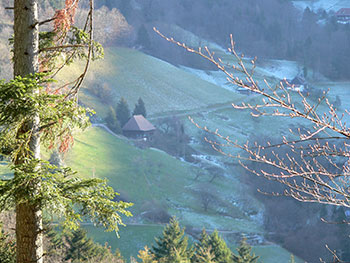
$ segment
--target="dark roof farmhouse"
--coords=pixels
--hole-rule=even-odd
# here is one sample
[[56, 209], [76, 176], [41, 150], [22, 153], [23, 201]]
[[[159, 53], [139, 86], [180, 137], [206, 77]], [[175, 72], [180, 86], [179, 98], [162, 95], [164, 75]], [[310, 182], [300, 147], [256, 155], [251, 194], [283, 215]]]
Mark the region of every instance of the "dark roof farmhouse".
[[284, 84], [285, 84], [287, 88], [292, 90], [304, 92], [303, 91], [308, 88], [308, 84], [306, 80], [302, 77], [300, 76], [296, 76], [294, 79], [290, 80], [284, 80]]
[[129, 120], [122, 128], [122, 130], [125, 136], [130, 137], [137, 138], [144, 137], [148, 137], [148, 136], [153, 134], [153, 133], [156, 129], [148, 120], [143, 117], [143, 115], [133, 115]]
[[350, 21], [350, 8], [342, 8], [338, 10], [335, 15], [338, 21], [342, 22], [346, 22]]

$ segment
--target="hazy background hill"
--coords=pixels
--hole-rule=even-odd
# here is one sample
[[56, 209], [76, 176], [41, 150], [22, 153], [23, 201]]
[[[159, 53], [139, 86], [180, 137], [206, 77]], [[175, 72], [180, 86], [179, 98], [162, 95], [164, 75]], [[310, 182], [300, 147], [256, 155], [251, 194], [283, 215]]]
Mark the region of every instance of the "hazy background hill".
[[[127, 20], [134, 28], [136, 40], [141, 41], [145, 51], [174, 63], [195, 64], [191, 56], [181, 56], [181, 51], [172, 47], [152, 33], [152, 26], [167, 24], [174, 24], [194, 33], [202, 38], [214, 41], [225, 48], [229, 42], [228, 36], [232, 33], [240, 51], [249, 56], [257, 56], [261, 58], [280, 58], [299, 61], [302, 65], [313, 68], [314, 70], [332, 78], [348, 78], [349, 40], [349, 26], [337, 24], [333, 14], [337, 7], [346, 7], [346, 1], [303, 1], [305, 9], [295, 8], [298, 1], [280, 0], [273, 0], [257, 1], [253, 0], [243, 1], [236, 0], [232, 1], [227, 0], [219, 1], [204, 0], [188, 1], [153, 0], [134, 0], [130, 1], [106, 0], [99, 2], [101, 6], [117, 7], [123, 13]], [[311, 10], [305, 7], [310, 4], [315, 5], [319, 3], [319, 7], [332, 5], [333, 9], [323, 9], [315, 8]]]

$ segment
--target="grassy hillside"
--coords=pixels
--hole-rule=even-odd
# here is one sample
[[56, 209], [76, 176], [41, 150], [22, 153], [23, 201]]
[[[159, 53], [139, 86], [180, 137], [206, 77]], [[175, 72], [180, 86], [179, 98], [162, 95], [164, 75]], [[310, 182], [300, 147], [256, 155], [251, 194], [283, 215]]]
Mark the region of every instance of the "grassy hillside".
[[[131, 256], [136, 257], [139, 250], [143, 249], [146, 245], [150, 248], [153, 243], [155, 245], [154, 238], [162, 235], [163, 226], [135, 226], [131, 225], [121, 229], [119, 239], [114, 233], [104, 233], [103, 230], [90, 226], [84, 226], [88, 231], [89, 235], [93, 237], [97, 241], [103, 244], [103, 243], [108, 242], [111, 246], [112, 250], [119, 249], [127, 260]], [[274, 263], [287, 263], [290, 259], [291, 253], [279, 246], [275, 245], [266, 245], [262, 246], [253, 246], [253, 252], [261, 257], [259, 262]], [[223, 236], [225, 238], [229, 247], [235, 252], [236, 245]], [[295, 256], [295, 262], [298, 263], [305, 262]], [[192, 243], [194, 239], [190, 239], [190, 243]]]
[[[92, 93], [90, 89], [104, 85], [112, 89], [111, 97], [114, 105], [122, 97], [126, 97], [131, 110], [140, 96], [144, 100], [149, 114], [155, 116], [171, 113], [187, 112], [199, 109], [203, 110], [209, 106], [242, 101], [246, 97], [234, 91], [235, 87], [226, 81], [226, 75], [219, 71], [195, 70], [184, 67], [179, 68], [166, 62], [133, 49], [114, 47], [110, 47], [105, 49], [105, 59], [93, 62], [89, 72], [80, 98], [83, 103], [95, 109], [100, 117], [105, 117], [107, 108], [106, 103]], [[299, 69], [298, 64], [290, 61], [271, 60], [259, 61], [254, 74], [256, 80], [261, 86], [265, 86], [263, 82], [265, 78], [272, 86], [285, 77], [292, 78], [298, 74]], [[174, 25], [168, 25], [167, 33], [181, 42], [185, 42], [190, 46], [208, 46], [225, 64], [237, 64], [237, 59], [223, 48], [214, 43], [199, 38], [192, 33]], [[71, 80], [80, 74], [83, 64], [75, 64], [65, 69], [59, 77], [66, 80]], [[252, 68], [251, 58], [243, 58], [248, 71]], [[235, 76], [245, 79], [244, 75], [236, 72]]]
[[[112, 233], [104, 233], [102, 229], [97, 229], [90, 226], [86, 226], [91, 236], [101, 243], [108, 241], [113, 249], [119, 248], [126, 257], [130, 255], [136, 256], [138, 251], [146, 245], [150, 246], [153, 242], [153, 238], [161, 233], [163, 225], [155, 224], [142, 217], [145, 212], [152, 210], [152, 206], [160, 206], [170, 214], [177, 216], [183, 226], [200, 230], [203, 226], [210, 230], [215, 228], [233, 233], [244, 233], [248, 235], [263, 234], [263, 231], [259, 224], [248, 215], [248, 211], [252, 212], [261, 210], [260, 204], [245, 193], [245, 186], [233, 178], [222, 178], [214, 181], [212, 191], [216, 196], [215, 204], [209, 206], [208, 211], [204, 211], [195, 193], [195, 189], [207, 181], [210, 177], [199, 169], [174, 158], [160, 151], [151, 149], [137, 149], [127, 141], [114, 137], [100, 128], [91, 128], [77, 137], [74, 147], [66, 158], [66, 162], [84, 176], [95, 176], [108, 179], [111, 186], [121, 193], [122, 198], [135, 203], [132, 211], [135, 216], [128, 221], [131, 225], [121, 229], [120, 240]], [[257, 253], [261, 254], [266, 262], [287, 262], [290, 254], [278, 246], [257, 246]], [[203, 172], [202, 176], [196, 181], [194, 178], [196, 172]], [[227, 236], [230, 246], [234, 245], [232, 239]]]
[[[208, 210], [204, 211], [197, 193], [200, 186], [211, 178], [206, 172], [195, 166], [190, 165], [174, 158], [160, 151], [152, 149], [139, 149], [131, 145], [126, 141], [117, 138], [100, 128], [92, 128], [77, 137], [74, 147], [67, 157], [67, 164], [71, 166], [83, 176], [95, 176], [108, 179], [111, 186], [122, 194], [122, 198], [134, 203], [133, 211], [136, 217], [149, 210], [154, 206], [159, 206], [173, 215], [177, 215], [183, 223], [198, 227], [215, 228], [238, 231], [261, 232], [260, 228], [246, 215], [246, 211], [237, 206], [232, 205], [235, 198], [246, 198], [249, 203], [249, 209], [257, 212], [261, 207], [253, 200], [249, 200], [248, 196], [244, 195], [244, 189], [238, 185], [239, 181], [229, 178], [221, 178], [214, 181], [212, 191], [217, 200], [215, 204], [209, 206]], [[198, 172], [203, 174], [199, 179], [194, 180]]]
[[[262, 205], [247, 191], [247, 187], [241, 183], [241, 167], [234, 166], [226, 170], [224, 175], [209, 184], [211, 176], [205, 170], [185, 163], [155, 149], [139, 149], [134, 147], [131, 142], [117, 138], [98, 128], [92, 128], [78, 136], [73, 150], [67, 157], [67, 163], [84, 176], [96, 176], [108, 179], [111, 186], [119, 192], [122, 199], [135, 203], [132, 211], [135, 216], [129, 221], [132, 225], [122, 230], [120, 238], [117, 242], [114, 234], [107, 235], [100, 230], [88, 226], [91, 235], [101, 242], [108, 241], [114, 247], [119, 247], [126, 256], [133, 255], [146, 244], [150, 245], [153, 236], [158, 235], [162, 229], [161, 225], [149, 225], [152, 221], [147, 215], [159, 212], [177, 216], [183, 226], [193, 229], [203, 228], [224, 230], [230, 233], [245, 233], [252, 236], [264, 234], [259, 213], [263, 210]], [[105, 60], [94, 63], [80, 98], [86, 105], [94, 108], [102, 118], [106, 112], [106, 104], [89, 91], [95, 85], [106, 85], [112, 88], [114, 103], [122, 96], [126, 98], [132, 107], [140, 95], [145, 102], [148, 111], [153, 117], [177, 113], [184, 117], [188, 114], [192, 114], [205, 125], [215, 130], [216, 128], [244, 143], [251, 133], [257, 135], [263, 130], [270, 131], [271, 123], [250, 117], [249, 112], [234, 111], [226, 106], [231, 102], [238, 103], [242, 101], [256, 103], [256, 96], [246, 96], [221, 87], [225, 81], [224, 77], [219, 83], [207, 81], [202, 72], [194, 74], [190, 69], [176, 67], [170, 64], [137, 51], [124, 48], [107, 48]], [[266, 61], [256, 71], [260, 84], [265, 76], [272, 83], [283, 77], [292, 77], [298, 70], [298, 64], [280, 61]], [[289, 253], [277, 246], [261, 246], [257, 248], [260, 254], [265, 254], [264, 262], [288, 262]], [[200, 189], [206, 189], [205, 185], [210, 186], [209, 190], [215, 200], [205, 211], [201, 198]], [[197, 140], [201, 140], [198, 129], [187, 123], [185, 131]], [[81, 67], [75, 66], [65, 71], [62, 76], [70, 78], [78, 74]], [[225, 62], [233, 62], [224, 50], [215, 45], [211, 46], [219, 55], [223, 55]], [[287, 129], [278, 127], [269, 136], [279, 137]], [[204, 146], [196, 142], [193, 146], [202, 152]], [[216, 80], [218, 72], [208, 72]], [[228, 162], [221, 156], [217, 156], [219, 162]], [[201, 174], [200, 178], [195, 180], [197, 174]], [[234, 242], [227, 236], [232, 246]]]
[[[120, 97], [124, 97], [128, 100], [131, 108], [140, 96], [141, 96], [145, 103], [149, 114], [154, 114], [175, 111], [182, 111], [205, 107], [214, 104], [228, 102], [234, 100], [235, 98], [240, 99], [240, 95], [233, 94], [227, 90], [217, 86], [172, 65], [153, 57], [144, 54], [135, 50], [124, 48], [107, 48], [105, 51], [105, 59], [92, 64], [91, 70], [85, 84], [86, 87], [91, 87], [95, 85], [107, 84], [113, 91], [114, 102], [117, 102]], [[91, 94], [87, 89], [84, 89], [80, 98], [86, 104], [93, 108], [103, 116], [107, 105]], [[80, 73], [81, 65], [68, 67], [61, 75], [61, 78], [67, 79], [72, 79]]]

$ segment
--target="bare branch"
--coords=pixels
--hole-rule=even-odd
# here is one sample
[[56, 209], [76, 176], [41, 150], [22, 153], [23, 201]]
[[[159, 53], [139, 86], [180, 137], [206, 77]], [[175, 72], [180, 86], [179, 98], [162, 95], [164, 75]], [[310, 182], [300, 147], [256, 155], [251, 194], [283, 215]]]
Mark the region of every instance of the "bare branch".
[[[297, 135], [299, 139], [288, 140], [283, 137], [282, 143], [265, 146], [257, 145], [253, 148], [247, 143], [242, 145], [226, 136], [222, 135], [217, 131], [211, 131], [206, 126], [202, 127], [191, 118], [191, 122], [201, 129], [216, 136], [218, 141], [205, 140], [217, 151], [230, 158], [237, 158], [242, 166], [252, 173], [280, 183], [286, 186], [283, 195], [292, 197], [303, 202], [314, 202], [339, 206], [350, 207], [350, 171], [349, 164], [339, 166], [333, 158], [341, 156], [348, 159], [350, 155], [346, 141], [350, 136], [350, 131], [342, 121], [344, 114], [340, 116], [326, 98], [326, 92], [313, 104], [309, 102], [308, 97], [298, 91], [300, 101], [294, 102], [295, 99], [285, 87], [282, 82], [273, 89], [265, 80], [266, 90], [258, 86], [252, 75], [255, 68], [255, 58], [252, 62], [254, 68], [250, 73], [244, 64], [242, 57], [235, 50], [235, 44], [231, 35], [231, 46], [229, 50], [238, 61], [238, 65], [229, 66], [230, 70], [241, 72], [246, 76], [246, 82], [235, 76], [221, 60], [215, 58], [213, 53], [206, 46], [204, 54], [201, 48], [194, 49], [161, 34], [158, 30], [154, 29], [159, 35], [168, 41], [173, 43], [212, 62], [215, 66], [225, 74], [230, 83], [262, 95], [261, 104], [253, 105], [246, 103], [239, 105], [232, 104], [235, 109], [248, 109], [252, 111], [252, 116], [257, 117], [266, 115], [293, 118], [298, 117], [309, 121], [313, 126], [311, 130], [302, 131], [298, 129]], [[283, 157], [271, 151], [272, 157], [267, 156], [266, 149], [282, 146], [289, 147], [290, 152]], [[275, 168], [277, 172], [269, 172], [263, 168], [259, 171], [251, 169], [246, 162], [255, 162]], [[223, 150], [228, 147], [232, 147], [242, 150], [246, 155], [234, 155]], [[326, 103], [329, 111], [319, 113], [317, 110], [322, 103]], [[343, 145], [337, 147], [332, 141], [343, 140]], [[325, 166], [324, 162], [337, 171], [336, 173]], [[273, 112], [268, 112], [263, 109], [273, 108]], [[322, 133], [326, 133], [326, 137], [317, 137]], [[341, 136], [336, 136], [329, 133], [334, 133]], [[271, 193], [278, 196], [282, 194]]]

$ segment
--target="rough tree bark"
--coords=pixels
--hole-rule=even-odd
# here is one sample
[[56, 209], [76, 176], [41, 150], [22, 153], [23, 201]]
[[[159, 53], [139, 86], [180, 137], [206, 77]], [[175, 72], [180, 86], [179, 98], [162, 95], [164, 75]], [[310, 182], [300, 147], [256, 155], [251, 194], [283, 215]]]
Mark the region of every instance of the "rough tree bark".
[[[24, 76], [38, 72], [39, 33], [38, 18], [38, 0], [14, 0], [14, 76]], [[21, 203], [16, 205], [16, 219], [17, 263], [43, 263], [43, 258], [42, 222], [42, 212], [39, 206], [27, 203]], [[23, 126], [22, 132], [25, 133], [31, 130], [32, 134], [29, 145], [29, 153], [33, 159], [40, 159], [40, 148], [39, 123], [39, 116], [35, 116], [31, 121]], [[19, 155], [16, 160], [17, 164], [22, 161]], [[40, 186], [38, 182], [38, 187]]]

